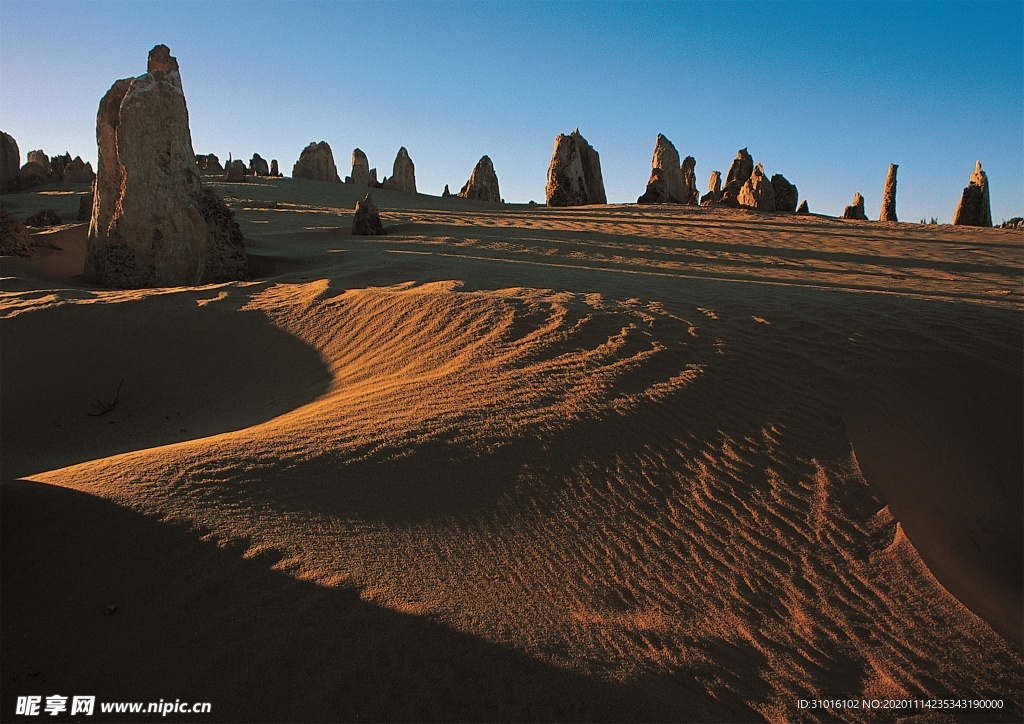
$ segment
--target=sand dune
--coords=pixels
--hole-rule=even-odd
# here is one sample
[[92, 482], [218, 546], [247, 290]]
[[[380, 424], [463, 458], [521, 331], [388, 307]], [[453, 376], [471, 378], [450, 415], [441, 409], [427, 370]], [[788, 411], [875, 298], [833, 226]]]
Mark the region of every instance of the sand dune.
[[[247, 283], [124, 292], [92, 290], [67, 272], [73, 243], [48, 263], [3, 260], [0, 304], [4, 545], [4, 697], [80, 680], [120, 699], [190, 695], [213, 701], [219, 719], [795, 719], [798, 698], [1002, 698], [1004, 710], [955, 713], [962, 720], [1019, 720], [1022, 715], [1020, 446], [1022, 236], [1008, 231], [851, 222], [717, 209], [621, 206], [551, 210], [375, 191], [389, 236], [360, 239], [347, 233], [357, 191], [338, 184], [271, 179], [252, 184], [214, 184], [235, 209], [261, 277]], [[46, 627], [50, 636], [76, 636], [126, 678], [122, 689], [26, 633]], [[32, 567], [79, 580], [83, 595], [64, 598]], [[87, 415], [92, 402], [111, 398], [124, 379], [118, 406], [102, 418]], [[12, 196], [18, 211], [42, 202], [38, 194]], [[126, 643], [149, 634], [163, 655]], [[836, 710], [828, 715], [859, 722], [865, 713]]]

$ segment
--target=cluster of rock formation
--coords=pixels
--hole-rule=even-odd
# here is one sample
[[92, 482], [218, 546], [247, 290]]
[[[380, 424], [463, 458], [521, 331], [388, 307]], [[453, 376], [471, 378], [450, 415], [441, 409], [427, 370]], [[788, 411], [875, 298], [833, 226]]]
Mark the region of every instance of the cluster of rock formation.
[[[477, 163], [465, 185], [457, 195], [462, 198], [496, 202], [501, 202], [498, 180], [491, 159], [485, 154]], [[446, 184], [445, 191], [450, 195]]]
[[547, 206], [558, 207], [607, 203], [601, 170], [599, 154], [580, 133], [578, 128], [567, 136], [560, 134], [556, 137], [552, 156], [548, 171], [546, 190], [545, 190]]
[[977, 161], [975, 169], [970, 178], [968, 186], [964, 188], [962, 195], [953, 217], [952, 225], [963, 225], [985, 227], [992, 227], [992, 222], [990, 200], [987, 176], [983, 170], [980, 161]]
[[221, 164], [219, 158], [214, 154], [207, 154], [203, 155], [196, 155], [196, 163], [197, 167], [201, 172], [209, 174], [221, 174], [225, 173], [225, 169]]
[[293, 167], [292, 178], [297, 178], [321, 181], [340, 182], [331, 148], [328, 143], [322, 141], [318, 143], [312, 142], [301, 152], [300, 157]]
[[[756, 209], [762, 211], [774, 211], [790, 213], [797, 213], [798, 189], [781, 174], [775, 174], [768, 180], [761, 163], [755, 164], [747, 149], [739, 150], [730, 167], [723, 188], [720, 171], [715, 170], [710, 175], [708, 192], [699, 199], [700, 206], [722, 205]], [[807, 213], [805, 201], [803, 207], [802, 213]]]
[[116, 81], [100, 102], [97, 118], [98, 166], [86, 259], [86, 277], [103, 286], [133, 288], [160, 285], [188, 285], [242, 279], [247, 276], [247, 262], [242, 235], [232, 213], [213, 192], [202, 187], [191, 140], [186, 103], [177, 62], [165, 45], [158, 45], [151, 50], [145, 75]]
[[202, 154], [195, 157], [197, 169], [203, 174], [223, 176], [227, 182], [244, 182], [247, 176], [274, 177], [280, 177], [277, 160], [273, 159], [269, 164], [258, 153], [254, 153], [248, 165], [240, 160], [232, 160], [230, 154], [227, 162], [222, 166], [218, 157], [214, 154]]
[[92, 183], [95, 178], [91, 163], [85, 162], [78, 156], [72, 158], [69, 153], [49, 158], [43, 150], [31, 150], [27, 156], [27, 162], [19, 168], [20, 152], [15, 139], [9, 134], [0, 132], [0, 193], [8, 193], [26, 190], [46, 183], [62, 183], [77, 184]]

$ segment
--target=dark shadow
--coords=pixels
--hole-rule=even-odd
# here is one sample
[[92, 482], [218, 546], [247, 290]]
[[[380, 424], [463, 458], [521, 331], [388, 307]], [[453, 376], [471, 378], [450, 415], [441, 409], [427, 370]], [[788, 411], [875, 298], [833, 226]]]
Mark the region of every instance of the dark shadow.
[[[121, 453], [242, 429], [273, 418], [312, 401], [327, 390], [332, 376], [317, 351], [275, 326], [259, 311], [238, 311], [238, 288], [205, 291], [208, 301], [190, 293], [174, 293], [114, 304], [67, 304], [20, 314], [0, 321], [4, 349], [0, 359], [0, 437], [3, 476], [7, 479]], [[117, 405], [106, 414], [96, 415], [117, 396]]]
[[[95, 695], [98, 701], [164, 701], [212, 702], [210, 716], [166, 716], [167, 721], [263, 722], [268, 721], [674, 721], [757, 719], [756, 713], [742, 706], [726, 708], [692, 683], [667, 696], [580, 676], [450, 629], [427, 618], [398, 613], [362, 601], [354, 590], [322, 587], [269, 569], [273, 555], [245, 560], [234, 550], [195, 540], [197, 533], [157, 521], [83, 493], [26, 481], [1, 484], [3, 666], [0, 705], [4, 720], [12, 719], [17, 695]], [[97, 707], [96, 721], [132, 720], [128, 717], [101, 716]], [[45, 717], [47, 721], [68, 721], [68, 717]]]

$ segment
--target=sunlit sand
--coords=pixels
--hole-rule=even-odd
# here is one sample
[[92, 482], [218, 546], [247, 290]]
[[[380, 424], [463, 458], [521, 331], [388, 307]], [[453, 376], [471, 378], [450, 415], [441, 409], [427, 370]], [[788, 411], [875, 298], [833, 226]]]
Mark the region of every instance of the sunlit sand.
[[[968, 714], [984, 721], [1022, 716], [1022, 300], [1023, 235], [1016, 231], [851, 221], [716, 208], [619, 205], [553, 209], [373, 190], [388, 235], [349, 236], [352, 208], [367, 189], [312, 181], [260, 178], [241, 185], [205, 180], [235, 210], [250, 254], [252, 281], [191, 288], [103, 291], [83, 282], [86, 224], [49, 230], [33, 258], [0, 261], [4, 628], [5, 695], [72, 689], [120, 698], [181, 696], [213, 701], [218, 720], [494, 719], [793, 720], [799, 699], [1003, 699], [1005, 709]], [[49, 207], [73, 219], [79, 195], [43, 193], [4, 197], [18, 215]], [[865, 712], [838, 710], [840, 719], [863, 721]]]

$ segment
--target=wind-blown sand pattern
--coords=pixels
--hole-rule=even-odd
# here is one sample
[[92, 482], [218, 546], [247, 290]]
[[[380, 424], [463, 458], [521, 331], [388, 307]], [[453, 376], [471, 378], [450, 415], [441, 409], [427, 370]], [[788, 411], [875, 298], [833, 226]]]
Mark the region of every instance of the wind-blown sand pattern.
[[[58, 228], [48, 255], [2, 261], [3, 580], [5, 665], [3, 697], [70, 687], [122, 699], [176, 696], [213, 701], [217, 720], [491, 719], [788, 720], [805, 718], [1018, 720], [1022, 717], [1021, 539], [1022, 236], [1013, 231], [871, 223], [680, 206], [517, 207], [374, 190], [388, 236], [348, 235], [358, 188], [289, 179], [255, 179], [246, 184], [210, 183], [237, 213], [258, 280], [193, 288], [97, 292], [71, 275], [84, 246], [84, 226]], [[798, 711], [797, 699], [1003, 699], [1005, 709], [974, 711]], [[78, 200], [25, 194], [10, 199], [25, 208]], [[123, 379], [117, 407], [102, 417], [89, 417], [94, 400], [109, 401]]]

